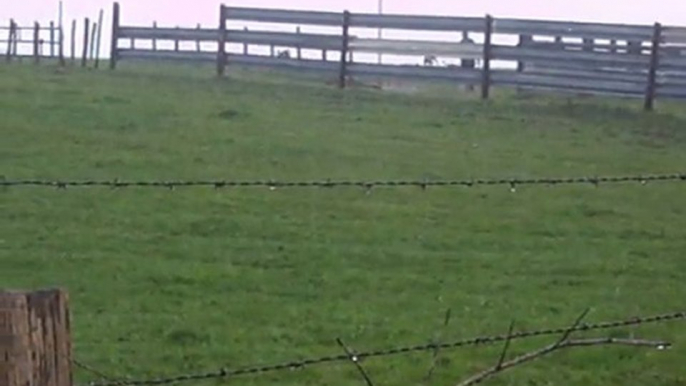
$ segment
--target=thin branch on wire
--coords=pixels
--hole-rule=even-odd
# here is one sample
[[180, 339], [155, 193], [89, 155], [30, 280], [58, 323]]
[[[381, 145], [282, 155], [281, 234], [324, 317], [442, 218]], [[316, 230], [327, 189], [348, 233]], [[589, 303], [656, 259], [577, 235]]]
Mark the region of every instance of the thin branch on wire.
[[75, 366], [100, 378], [102, 380], [112, 381], [114, 378], [105, 374], [91, 366], [87, 365], [79, 360], [73, 359], [72, 362]]
[[[433, 352], [431, 365], [426, 375], [423, 380], [423, 384], [428, 384], [436, 369], [437, 368], [440, 351], [440, 347], [436, 347]], [[441, 330], [436, 338], [436, 341], [440, 340], [442, 333], [448, 326], [451, 320], [452, 310], [449, 308], [446, 312], [443, 325]]]
[[[203, 373], [184, 374], [176, 376], [151, 379], [131, 379], [108, 382], [93, 382], [89, 386], [144, 386], [163, 385], [175, 383], [234, 377], [248, 375], [255, 375], [280, 371], [289, 371], [295, 368], [302, 368], [330, 363], [350, 361], [351, 357], [347, 354], [292, 361], [271, 365], [263, 365], [247, 367], [232, 370], [224, 369]], [[571, 329], [567, 327], [565, 328], [547, 329], [515, 333], [508, 336], [503, 335], [485, 336], [448, 343], [417, 345], [359, 353], [355, 356], [360, 360], [376, 357], [386, 357], [417, 352], [433, 351], [437, 349], [452, 349], [469, 346], [487, 345], [508, 340], [516, 340], [535, 337], [564, 334]], [[590, 324], [582, 324], [576, 327], [574, 331], [582, 331], [605, 330], [633, 326], [682, 320], [686, 319], [686, 310], [674, 313], [654, 316], [638, 317], [623, 320]]]
[[249, 180], [173, 180], [167, 181], [155, 180], [123, 181], [118, 179], [112, 180], [65, 180], [31, 179], [18, 180], [14, 179], [0, 179], [0, 187], [37, 187], [65, 189], [70, 188], [89, 188], [98, 187], [118, 189], [123, 188], [154, 188], [173, 189], [186, 187], [235, 188], [266, 187], [273, 190], [279, 188], [338, 188], [353, 187], [362, 188], [368, 191], [376, 187], [418, 187], [425, 190], [429, 187], [455, 187], [498, 186], [503, 185], [515, 190], [517, 186], [528, 185], [560, 185], [591, 184], [595, 186], [602, 184], [629, 183], [631, 182], [645, 184], [649, 182], [686, 182], [686, 172], [677, 174], [657, 174], [622, 176], [617, 177], [605, 176], [538, 178], [480, 179], [440, 180], [387, 180], [365, 181], [335, 180], [303, 181]]
[[343, 349], [348, 356], [350, 360], [355, 366], [360, 373], [364, 380], [367, 386], [374, 386], [373, 382], [368, 374], [362, 366], [359, 359], [352, 350], [348, 348], [340, 338], [337, 338], [337, 342]]
[[598, 339], [568, 340], [556, 343], [530, 353], [525, 354], [516, 358], [493, 367], [464, 381], [458, 384], [458, 386], [472, 386], [480, 383], [504, 371], [527, 363], [541, 358], [563, 349], [578, 347], [586, 347], [606, 345], [620, 345], [636, 347], [647, 347], [662, 350], [671, 347], [671, 343], [660, 341], [655, 341], [631, 339], [603, 338]]

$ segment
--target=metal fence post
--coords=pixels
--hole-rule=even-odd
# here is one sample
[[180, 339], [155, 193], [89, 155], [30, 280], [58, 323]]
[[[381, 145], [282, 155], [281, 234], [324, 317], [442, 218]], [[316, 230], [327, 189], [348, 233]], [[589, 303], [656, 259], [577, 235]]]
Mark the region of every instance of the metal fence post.
[[654, 102], [657, 88], [656, 81], [659, 64], [660, 47], [662, 36], [662, 27], [660, 23], [655, 23], [652, 41], [650, 66], [648, 76], [646, 91], [645, 96], [644, 109], [651, 112], [654, 108]]

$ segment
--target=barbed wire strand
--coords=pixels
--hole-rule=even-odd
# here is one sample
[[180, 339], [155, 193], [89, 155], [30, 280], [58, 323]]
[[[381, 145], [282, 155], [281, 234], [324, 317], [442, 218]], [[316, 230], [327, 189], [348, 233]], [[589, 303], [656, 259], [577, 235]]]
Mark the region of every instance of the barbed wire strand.
[[[568, 327], [521, 332], [504, 335], [484, 336], [448, 343], [435, 343], [365, 352], [356, 354], [358, 361], [376, 357], [385, 357], [418, 352], [433, 351], [437, 349], [453, 349], [468, 346], [486, 345], [511, 340], [516, 340], [544, 336], [564, 334], [571, 332], [603, 330], [681, 320], [686, 319], [686, 311], [647, 317], [636, 317], [624, 320], [597, 323], [593, 324], [580, 324], [572, 330]], [[108, 382], [90, 382], [88, 386], [137, 386], [160, 385], [220, 378], [224, 378], [248, 375], [254, 375], [280, 371], [301, 369], [307, 367], [329, 363], [350, 361], [350, 355], [342, 354], [288, 362], [274, 365], [256, 366], [230, 370], [225, 368], [215, 371], [205, 373], [185, 374], [172, 377], [152, 379], [130, 380], [124, 380]]]
[[686, 172], [676, 174], [659, 174], [620, 176], [597, 176], [575, 177], [535, 178], [483, 179], [439, 180], [379, 180], [361, 181], [339, 180], [299, 181], [258, 180], [174, 180], [164, 181], [142, 180], [137, 181], [109, 180], [60, 180], [26, 179], [22, 180], [0, 179], [0, 187], [38, 187], [63, 189], [70, 188], [90, 188], [99, 187], [116, 189], [121, 188], [160, 188], [171, 189], [188, 187], [235, 188], [266, 187], [274, 189], [279, 188], [335, 188], [356, 187], [368, 189], [379, 187], [418, 187], [424, 189], [431, 187], [460, 187], [493, 186], [503, 185], [513, 187], [528, 185], [560, 185], [591, 184], [597, 186], [601, 184], [634, 183], [646, 184], [650, 182], [686, 182]]

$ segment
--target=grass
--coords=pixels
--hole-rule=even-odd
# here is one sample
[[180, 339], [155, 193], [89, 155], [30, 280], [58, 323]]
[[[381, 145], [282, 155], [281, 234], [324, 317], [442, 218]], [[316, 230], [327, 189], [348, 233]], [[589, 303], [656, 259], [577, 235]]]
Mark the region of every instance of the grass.
[[[375, 189], [369, 195], [358, 189], [309, 190], [225, 189], [135, 190], [10, 188], [0, 192], [0, 287], [29, 289], [61, 285], [70, 290], [75, 356], [114, 376], [144, 377], [275, 362], [342, 352], [334, 340], [339, 337], [358, 351], [504, 332], [513, 318], [518, 329], [569, 325], [584, 308], [591, 307], [590, 321], [686, 310], [686, 185], [675, 183], [646, 185], [520, 187], [514, 194], [506, 187], [441, 189]], [[341, 92], [308, 78], [299, 83], [277, 75], [237, 72], [219, 82], [208, 68], [125, 66], [116, 72], [56, 71], [52, 68], [1, 64], [0, 69], [0, 172], [5, 178], [104, 179], [396, 179], [615, 175], [685, 171], [686, 117], [682, 104], [660, 104], [658, 113], [642, 114], [639, 101], [513, 95], [502, 91], [488, 104], [445, 87], [410, 95], [359, 90]], [[673, 386], [686, 384], [686, 325], [674, 323], [610, 332], [671, 341], [677, 346], [668, 352], [619, 348], [596, 348], [565, 352], [504, 374], [489, 385], [638, 385]], [[346, 363], [213, 383], [343, 386], [362, 382], [354, 367]], [[496, 363], [499, 347], [482, 347], [442, 352], [431, 384], [450, 385]], [[363, 364], [377, 385], [420, 385], [431, 364], [430, 353], [369, 360]], [[513, 343], [512, 355], [551, 343], [552, 338]], [[452, 323], [441, 328], [446, 309], [452, 309]], [[79, 383], [91, 379], [91, 374], [78, 372]]]

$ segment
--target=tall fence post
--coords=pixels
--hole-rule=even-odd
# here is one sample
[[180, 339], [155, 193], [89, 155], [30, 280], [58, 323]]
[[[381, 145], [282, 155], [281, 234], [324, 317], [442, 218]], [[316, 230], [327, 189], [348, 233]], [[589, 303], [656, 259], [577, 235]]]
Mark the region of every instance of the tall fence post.
[[110, 52], [110, 69], [112, 70], [116, 69], [118, 58], [118, 40], [119, 30], [120, 12], [120, 8], [119, 3], [115, 2], [113, 6], [112, 25], [111, 47]]
[[89, 34], [90, 22], [89, 18], [85, 18], [84, 23], [84, 35], [83, 44], [82, 61], [81, 66], [85, 68], [87, 65], [88, 54], [89, 42], [88, 43], [89, 38]]
[[[180, 47], [180, 42], [178, 38], [174, 39], [174, 51], [177, 52], [179, 51]], [[178, 31], [180, 28], [181, 27], [177, 26], [174, 28]]]
[[[157, 41], [156, 37], [153, 37], [152, 42], [152, 49], [153, 51], [157, 51]], [[153, 30], [156, 30], [157, 28], [157, 23], [158, 22], [154, 21], [152, 26]], [[153, 36], [156, 36], [157, 31], [154, 31]]]
[[297, 48], [296, 46], [297, 58], [298, 60], [302, 60], [302, 49], [300, 43], [301, 27], [299, 26], [296, 27], [296, 32], [298, 43]]
[[349, 46], [349, 36], [350, 20], [351, 16], [350, 12], [346, 10], [343, 14], [342, 39], [342, 43], [340, 63], [339, 80], [339, 88], [343, 89], [346, 87], [347, 69], [347, 65]]
[[13, 42], [13, 37], [15, 34], [15, 24], [13, 19], [10, 19], [7, 48], [6, 59], [7, 63], [11, 61]]
[[59, 43], [58, 53], [60, 66], [64, 67], [66, 65], [65, 61], [64, 52], [64, 38], [63, 27], [60, 23], [60, 25], [58, 28], [59, 35], [58, 40], [59, 40], [58, 45]]
[[67, 294], [60, 290], [34, 292], [33, 293], [0, 291], [0, 354], [0, 384], [10, 386], [34, 385], [39, 386], [72, 386], [70, 321]]
[[95, 57], [95, 50], [97, 34], [97, 30], [100, 26], [96, 23], [93, 23], [91, 33], [90, 42], [89, 53], [89, 57], [91, 61], [94, 61]]
[[12, 55], [15, 57], [18, 57], [18, 44], [20, 37], [21, 32], [21, 28], [19, 26], [15, 21], [14, 24], [14, 30], [12, 47], [13, 53]]
[[54, 49], [55, 45], [55, 31], [54, 22], [51, 21], [49, 25], [50, 39], [50, 56], [52, 59], [55, 55]]
[[101, 46], [102, 30], [104, 14], [104, 10], [101, 9], [99, 13], [98, 25], [97, 30], [97, 35], [96, 39], [92, 44], [94, 43], [95, 47], [95, 68], [98, 69], [99, 67], [100, 56]]
[[71, 32], [71, 45], [70, 54], [71, 64], [73, 65], [75, 64], [76, 56], [76, 36], [77, 22], [75, 19], [72, 21]]
[[645, 98], [644, 109], [651, 112], [654, 108], [654, 102], [657, 88], [656, 81], [659, 64], [660, 45], [662, 38], [662, 25], [659, 23], [655, 23], [652, 41], [650, 66], [648, 76]]
[[[248, 55], [249, 53], [249, 46], [247, 42], [244, 42], [243, 45], [243, 55]], [[244, 32], [248, 33], [247, 32], [249, 31], [248, 27], [244, 27]]]
[[225, 7], [222, 3], [220, 6], [219, 35], [218, 40], [219, 48], [218, 46], [217, 67], [217, 75], [220, 77], [224, 75], [227, 62], [226, 57], [226, 24], [227, 12]]
[[[196, 52], [200, 52], [201, 50], [201, 43], [200, 39], [197, 39], [196, 42]], [[201, 24], [199, 22], [197, 25], [197, 29], [200, 33], [200, 31], [202, 28]]]
[[485, 20], [485, 37], [483, 51], [482, 87], [482, 99], [488, 99], [490, 95], [491, 79], [491, 69], [492, 47], [493, 19], [491, 15], [486, 15]]
[[39, 64], [40, 60], [40, 54], [39, 50], [40, 42], [40, 27], [38, 22], [34, 22], [33, 41], [33, 50], [34, 62], [35, 64]]

